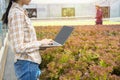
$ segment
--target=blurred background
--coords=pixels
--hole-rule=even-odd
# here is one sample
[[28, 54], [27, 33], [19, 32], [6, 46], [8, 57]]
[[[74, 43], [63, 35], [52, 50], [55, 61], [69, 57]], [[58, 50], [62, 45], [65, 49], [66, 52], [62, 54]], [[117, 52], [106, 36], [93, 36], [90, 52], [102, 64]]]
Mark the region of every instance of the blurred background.
[[[103, 11], [103, 20], [104, 20], [103, 24], [106, 25], [119, 25], [120, 23], [120, 0], [31, 0], [31, 1], [30, 5], [24, 7], [28, 12], [28, 14], [32, 21], [34, 26], [52, 26], [61, 25], [59, 26], [66, 25], [95, 25], [95, 20], [96, 12], [95, 5], [100, 5]], [[13, 57], [10, 58], [10, 62], [6, 62], [6, 60], [8, 52], [10, 52], [8, 46], [8, 41], [7, 35], [8, 29], [6, 25], [3, 25], [1, 20], [2, 16], [6, 9], [9, 2], [9, 0], [0, 0], [0, 80], [4, 77], [4, 80], [7, 80], [6, 78], [8, 74], [9, 75], [10, 72], [13, 71], [13, 66], [8, 65], [11, 63], [11, 60], [13, 60]], [[14, 80], [15, 78], [14, 74], [12, 75], [11, 73], [11, 77], [9, 80]], [[5, 70], [5, 68], [11, 70], [11, 71], [8, 72], [3, 70]], [[6, 65], [5, 67], [5, 63], [6, 63]], [[11, 64], [12, 65], [13, 63]]]

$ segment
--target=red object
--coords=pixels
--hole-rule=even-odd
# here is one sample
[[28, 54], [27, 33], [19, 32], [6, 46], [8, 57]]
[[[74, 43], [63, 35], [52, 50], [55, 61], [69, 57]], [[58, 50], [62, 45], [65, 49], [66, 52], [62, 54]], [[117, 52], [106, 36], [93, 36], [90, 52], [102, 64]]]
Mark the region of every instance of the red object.
[[102, 21], [103, 13], [101, 9], [97, 9], [96, 16], [96, 24], [102, 24]]

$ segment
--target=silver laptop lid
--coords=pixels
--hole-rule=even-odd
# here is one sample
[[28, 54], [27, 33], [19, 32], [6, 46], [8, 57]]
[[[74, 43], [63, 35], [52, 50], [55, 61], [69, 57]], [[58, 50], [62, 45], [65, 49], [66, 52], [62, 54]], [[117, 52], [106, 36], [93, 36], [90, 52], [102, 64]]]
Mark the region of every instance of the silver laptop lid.
[[63, 45], [72, 32], [74, 28], [71, 26], [63, 26], [63, 27], [55, 38], [54, 41], [55, 41], [61, 44], [62, 45]]

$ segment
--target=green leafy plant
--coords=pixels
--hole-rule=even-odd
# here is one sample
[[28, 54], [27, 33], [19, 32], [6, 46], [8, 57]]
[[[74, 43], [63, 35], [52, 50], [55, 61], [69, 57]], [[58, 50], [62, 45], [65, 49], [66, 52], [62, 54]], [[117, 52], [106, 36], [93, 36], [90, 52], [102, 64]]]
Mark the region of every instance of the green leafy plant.
[[[75, 29], [72, 34], [69, 38], [64, 45], [65, 46], [54, 48], [50, 48], [43, 51], [40, 51], [40, 53], [42, 57], [42, 64], [40, 64], [40, 67], [42, 71], [42, 73], [40, 77], [41, 80], [119, 80], [120, 76], [119, 78], [120, 72], [119, 74], [120, 68], [120, 45], [119, 47], [120, 41], [120, 27], [116, 27], [112, 25], [107, 26], [101, 25], [103, 26], [76, 26]], [[38, 40], [40, 40], [47, 37], [48, 38], [54, 39], [55, 36], [58, 32], [60, 30], [61, 26], [48, 26], [44, 27], [40, 26], [42, 27], [35, 27], [37, 35]]]

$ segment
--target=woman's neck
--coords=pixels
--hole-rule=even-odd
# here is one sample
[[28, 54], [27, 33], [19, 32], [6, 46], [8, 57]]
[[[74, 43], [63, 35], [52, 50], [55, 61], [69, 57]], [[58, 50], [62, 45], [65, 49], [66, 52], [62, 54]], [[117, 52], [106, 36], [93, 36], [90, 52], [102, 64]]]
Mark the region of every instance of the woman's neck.
[[18, 3], [22, 8], [24, 4], [20, 1], [18, 0], [17, 4]]

